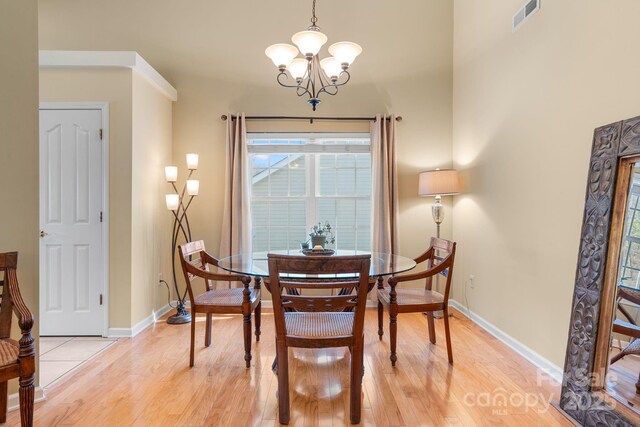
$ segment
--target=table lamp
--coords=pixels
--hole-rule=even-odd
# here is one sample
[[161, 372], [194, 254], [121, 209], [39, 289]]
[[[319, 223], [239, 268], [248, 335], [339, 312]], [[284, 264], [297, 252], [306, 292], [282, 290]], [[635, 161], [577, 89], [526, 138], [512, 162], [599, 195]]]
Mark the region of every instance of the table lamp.
[[437, 227], [437, 237], [440, 238], [440, 225], [444, 219], [444, 208], [441, 202], [441, 196], [460, 194], [460, 183], [458, 173], [455, 169], [436, 169], [434, 170], [421, 172], [419, 176], [419, 196], [435, 196], [435, 202], [432, 208], [432, 215]]

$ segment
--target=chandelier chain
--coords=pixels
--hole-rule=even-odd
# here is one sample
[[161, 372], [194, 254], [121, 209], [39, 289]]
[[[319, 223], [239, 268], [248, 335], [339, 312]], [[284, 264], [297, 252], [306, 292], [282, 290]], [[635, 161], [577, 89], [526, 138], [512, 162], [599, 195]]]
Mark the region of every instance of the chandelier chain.
[[312, 7], [312, 17], [311, 19], [312, 27], [316, 27], [317, 19], [315, 9], [316, 11], [316, 0], [313, 0]]

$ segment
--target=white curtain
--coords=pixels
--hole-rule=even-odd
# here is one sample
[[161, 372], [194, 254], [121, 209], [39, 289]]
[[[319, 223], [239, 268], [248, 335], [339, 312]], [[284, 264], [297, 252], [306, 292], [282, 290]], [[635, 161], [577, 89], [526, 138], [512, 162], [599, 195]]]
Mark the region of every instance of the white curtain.
[[375, 121], [371, 123], [371, 130], [372, 192], [373, 225], [372, 230], [372, 251], [386, 253], [398, 253], [398, 240], [397, 223], [399, 214], [397, 173], [395, 139], [395, 115], [376, 115]]
[[226, 164], [224, 210], [219, 254], [221, 258], [232, 255], [251, 251], [251, 234], [250, 189], [251, 181], [249, 175], [248, 153], [246, 142], [246, 126], [245, 115], [242, 113], [237, 115], [228, 114], [226, 137]]

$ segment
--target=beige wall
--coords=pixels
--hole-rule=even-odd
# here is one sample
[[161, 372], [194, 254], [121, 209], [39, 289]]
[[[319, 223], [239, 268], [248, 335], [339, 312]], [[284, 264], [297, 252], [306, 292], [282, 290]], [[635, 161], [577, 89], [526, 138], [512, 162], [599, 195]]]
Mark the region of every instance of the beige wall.
[[[218, 253], [223, 196], [225, 125], [219, 118], [221, 114], [243, 111], [253, 115], [311, 115], [311, 108], [290, 90], [279, 87], [275, 80], [277, 70], [263, 52], [267, 45], [289, 39], [292, 34], [308, 25], [310, 2], [273, 1], [252, 3], [248, 14], [246, 2], [215, 2], [198, 0], [177, 13], [173, 2], [144, 0], [133, 4], [128, 1], [68, 0], [64, 2], [40, 0], [40, 49], [99, 50], [136, 50], [178, 89], [180, 95], [173, 112], [173, 159], [184, 175], [186, 152], [198, 152], [201, 156], [201, 166], [196, 175], [201, 181], [201, 194], [190, 209], [194, 238], [204, 238], [211, 252]], [[397, 126], [400, 182], [400, 248], [403, 253], [414, 256], [420, 253], [435, 230], [430, 211], [431, 200], [417, 198], [417, 175], [420, 170], [451, 165], [452, 55], [452, 3], [444, 0], [414, 0], [403, 6], [381, 0], [356, 0], [348, 2], [329, 0], [318, 4], [319, 23], [332, 42], [345, 39], [363, 44], [364, 52], [353, 65], [352, 81], [335, 97], [325, 98], [316, 115], [359, 116], [390, 112], [402, 115], [405, 119]], [[451, 236], [451, 213], [442, 229], [445, 236]], [[318, 130], [318, 123], [311, 126], [298, 124], [300, 130]], [[269, 124], [271, 130], [282, 130], [287, 124], [280, 122], [279, 127]], [[262, 130], [261, 124], [254, 123], [251, 129]]]
[[[38, 258], [39, 248], [38, 185], [38, 51], [37, 2], [33, 0], [18, 1], [12, 0], [0, 0], [0, 77], [0, 170], [0, 246], [0, 252], [19, 251], [18, 278], [22, 295], [27, 305], [36, 318], [35, 326], [32, 331], [38, 347], [38, 295], [39, 289]], [[9, 393], [17, 392], [17, 384], [12, 380]], [[13, 338], [18, 339], [16, 332], [17, 320], [14, 316], [14, 329]]]
[[[546, 1], [542, 3], [542, 9], [515, 33], [511, 32], [510, 19], [523, 2], [519, 0], [456, 0], [454, 15], [454, 94], [453, 153], [455, 166], [464, 172], [465, 192], [456, 198], [454, 212], [454, 237], [459, 243], [454, 297], [464, 304], [465, 292], [471, 310], [559, 366], [563, 365], [568, 328], [592, 135], [595, 127], [640, 114], [638, 70], [640, 66], [640, 57], [633, 53], [633, 43], [640, 39], [640, 28], [637, 24], [640, 6], [636, 0], [603, 1], [595, 0]], [[466, 280], [473, 273], [476, 287], [471, 288]]]
[[133, 76], [133, 105], [132, 162], [133, 166], [131, 199], [132, 203], [131, 238], [131, 325], [136, 324], [167, 303], [167, 294], [165, 286], [159, 287], [159, 274], [171, 284], [171, 271], [170, 264], [172, 215], [166, 210], [164, 194], [170, 191], [164, 177], [164, 166], [171, 163], [172, 151], [172, 102], [145, 79], [134, 71]]
[[111, 328], [131, 328], [131, 289], [132, 269], [131, 265], [132, 249], [131, 241], [132, 219], [132, 71], [125, 69], [41, 69], [40, 74], [40, 102], [108, 102], [109, 106], [109, 243], [109, 322]]
[[167, 190], [163, 166], [171, 162], [172, 132], [172, 102], [139, 75], [128, 69], [42, 69], [40, 73], [40, 101], [45, 102], [109, 102], [109, 228], [109, 256], [110, 328], [131, 328], [167, 303], [166, 289], [157, 285], [160, 275], [166, 279], [170, 277], [169, 264], [171, 219], [164, 206], [164, 194]]

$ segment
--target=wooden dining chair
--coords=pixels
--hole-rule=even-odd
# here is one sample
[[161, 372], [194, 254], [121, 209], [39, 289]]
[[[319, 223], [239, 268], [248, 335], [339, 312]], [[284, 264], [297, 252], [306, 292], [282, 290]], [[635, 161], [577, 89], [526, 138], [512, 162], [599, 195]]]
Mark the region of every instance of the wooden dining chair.
[[[636, 324], [634, 317], [629, 313], [623, 304], [623, 301], [628, 301], [636, 305], [640, 305], [640, 290], [623, 286], [619, 286], [617, 292], [617, 308], [628, 321], [618, 319], [614, 319], [611, 332], [631, 337], [629, 344], [611, 358], [610, 364], [613, 364], [624, 357], [630, 355], [640, 355], [640, 326]], [[635, 385], [636, 393], [640, 394], [640, 375]]]
[[[0, 253], [0, 284], [2, 288], [2, 297], [0, 305], [0, 423], [6, 422], [7, 403], [8, 397], [7, 381], [14, 378], [19, 378], [19, 399], [21, 426], [33, 426], [35, 363], [35, 351], [34, 340], [31, 334], [34, 318], [21, 297], [16, 272], [18, 255], [17, 251], [7, 253]], [[22, 335], [18, 343], [10, 338], [12, 317], [15, 312]]]
[[[269, 282], [272, 297], [276, 334], [279, 422], [288, 425], [290, 417], [288, 347], [310, 348], [348, 347], [351, 352], [350, 391], [350, 422], [360, 423], [364, 344], [363, 327], [369, 281], [370, 255], [344, 256], [293, 256], [268, 254]], [[353, 275], [353, 279], [331, 279], [307, 277], [301, 280], [300, 275], [316, 275], [320, 273], [329, 275], [338, 274], [344, 276]], [[306, 289], [323, 290], [322, 295], [305, 295], [301, 293]], [[345, 289], [352, 289], [352, 293], [346, 294]], [[339, 289], [338, 295], [332, 293]]]
[[[453, 364], [448, 311], [448, 304], [455, 257], [456, 243], [443, 239], [431, 238], [430, 247], [421, 255], [414, 260], [418, 264], [426, 261], [427, 270], [421, 272], [394, 276], [388, 279], [388, 286], [384, 286], [382, 281], [378, 281], [378, 334], [381, 341], [383, 336], [383, 320], [384, 306], [388, 308], [390, 320], [390, 359], [393, 367], [397, 360], [397, 316], [401, 313], [427, 313], [427, 318], [430, 342], [436, 345], [436, 338], [433, 312], [442, 310], [449, 364]], [[446, 278], [446, 282], [444, 294], [438, 293], [432, 289], [433, 279], [438, 273]], [[425, 289], [409, 289], [396, 287], [398, 283], [425, 279]]]
[[[246, 367], [250, 368], [251, 354], [251, 314], [255, 311], [255, 329], [256, 341], [260, 341], [261, 309], [261, 286], [259, 277], [254, 282], [254, 287], [250, 287], [251, 277], [242, 275], [223, 273], [217, 269], [218, 260], [206, 252], [204, 242], [200, 240], [184, 244], [179, 246], [180, 259], [186, 283], [192, 311], [190, 357], [190, 367], [194, 367], [194, 350], [196, 313], [206, 313], [205, 338], [205, 346], [207, 347], [211, 345], [212, 314], [243, 314], [244, 347]], [[242, 282], [244, 288], [213, 289], [213, 281], [230, 282]], [[205, 292], [197, 295], [194, 294], [192, 283], [197, 279], [203, 279], [205, 284]], [[216, 271], [210, 271], [210, 267], [214, 267]]]

